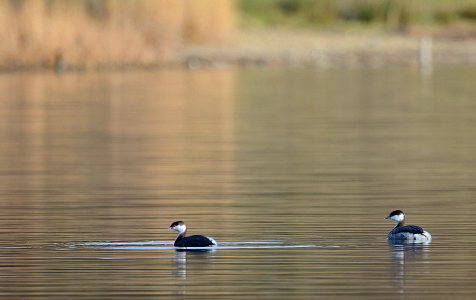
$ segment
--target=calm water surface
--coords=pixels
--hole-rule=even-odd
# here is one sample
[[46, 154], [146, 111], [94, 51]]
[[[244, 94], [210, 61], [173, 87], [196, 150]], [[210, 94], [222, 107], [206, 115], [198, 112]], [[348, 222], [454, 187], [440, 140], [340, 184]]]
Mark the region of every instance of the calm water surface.
[[[436, 68], [432, 76], [424, 78], [413, 68], [326, 70], [272, 69], [177, 71], [94, 74], [26, 74], [0, 75], [0, 295], [12, 298], [50, 297], [68, 298], [169, 297], [258, 299], [372, 298], [469, 299], [476, 295], [476, 101], [475, 70], [467, 66]], [[391, 246], [385, 236], [395, 224], [383, 218], [396, 208], [406, 211], [409, 224], [416, 224], [433, 233], [432, 244], [415, 246]], [[213, 235], [220, 247], [210, 252], [176, 252], [171, 245], [176, 233], [164, 229], [177, 219], [187, 222], [190, 234]]]

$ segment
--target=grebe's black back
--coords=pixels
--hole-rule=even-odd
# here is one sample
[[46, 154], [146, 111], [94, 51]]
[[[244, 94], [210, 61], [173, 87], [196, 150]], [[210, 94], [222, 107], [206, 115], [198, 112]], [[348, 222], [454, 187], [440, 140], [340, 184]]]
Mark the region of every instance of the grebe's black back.
[[395, 210], [390, 213], [385, 219], [391, 219], [397, 222], [397, 225], [389, 232], [388, 236], [388, 240], [392, 242], [401, 243], [423, 243], [431, 241], [432, 238], [430, 232], [424, 231], [421, 227], [414, 225], [409, 225], [405, 226], [405, 214], [400, 210]]
[[183, 221], [174, 221], [168, 229], [176, 230], [178, 233], [177, 237], [174, 243], [174, 247], [201, 247], [216, 246], [217, 242], [212, 238], [206, 236], [200, 235], [194, 235], [187, 237], [186, 236], [187, 227]]

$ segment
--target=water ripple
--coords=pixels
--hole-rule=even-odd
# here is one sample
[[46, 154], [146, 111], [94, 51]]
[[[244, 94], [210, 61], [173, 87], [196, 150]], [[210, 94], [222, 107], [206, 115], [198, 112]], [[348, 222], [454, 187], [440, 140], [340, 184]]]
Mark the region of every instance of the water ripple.
[[[184, 248], [173, 247], [173, 241], [139, 241], [135, 242], [121, 241], [100, 241], [94, 242], [71, 243], [48, 245], [49, 247], [54, 246], [59, 250], [74, 249], [78, 248], [97, 249], [133, 250], [159, 250], [182, 249]], [[337, 248], [343, 246], [331, 245], [296, 244], [291, 244], [280, 241], [270, 241], [266, 240], [264, 241], [241, 241], [237, 242], [229, 241], [220, 242], [218, 246], [214, 247], [190, 247], [186, 249], [203, 250], [214, 250], [221, 249], [219, 250], [240, 249], [262, 249], [271, 248], [275, 249], [294, 248]]]

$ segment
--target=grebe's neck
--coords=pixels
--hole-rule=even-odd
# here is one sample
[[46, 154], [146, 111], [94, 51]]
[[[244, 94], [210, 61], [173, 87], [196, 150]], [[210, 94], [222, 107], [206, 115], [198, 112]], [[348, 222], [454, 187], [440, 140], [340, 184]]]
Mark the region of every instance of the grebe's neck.
[[395, 228], [399, 227], [403, 227], [405, 224], [405, 219], [400, 220], [402, 221], [397, 222], [396, 226], [395, 227]]
[[178, 233], [179, 232], [177, 236], [176, 241], [180, 240], [184, 238], [185, 238], [185, 237], [187, 230], [186, 226], [184, 225], [178, 228], [179, 229]]

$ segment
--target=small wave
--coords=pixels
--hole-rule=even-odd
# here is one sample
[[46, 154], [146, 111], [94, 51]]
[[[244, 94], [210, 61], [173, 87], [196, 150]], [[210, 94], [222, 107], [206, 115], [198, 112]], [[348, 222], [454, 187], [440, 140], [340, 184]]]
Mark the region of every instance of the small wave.
[[[172, 249], [183, 250], [186, 248], [179, 248], [173, 246], [173, 241], [139, 241], [135, 242], [119, 241], [100, 241], [98, 242], [86, 242], [78, 243], [56, 244], [58, 250], [75, 249], [79, 248], [94, 249], [126, 250], [168, 250]], [[271, 248], [275, 249], [296, 248], [334, 248], [340, 246], [328, 245], [298, 244], [292, 244], [281, 241], [269, 240], [265, 240], [261, 241], [227, 241], [219, 242], [217, 247], [201, 247], [187, 248], [199, 251], [210, 250], [250, 249], [267, 249]]]

